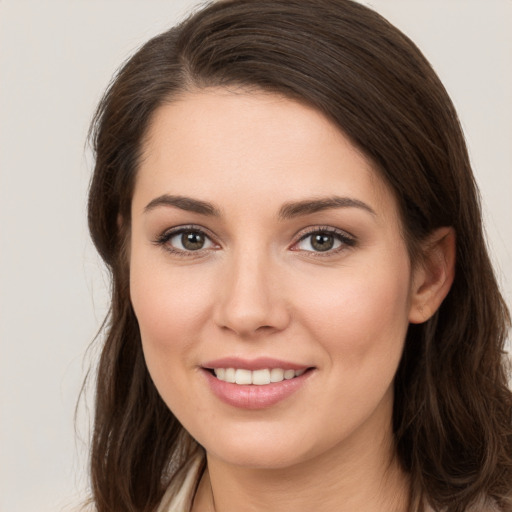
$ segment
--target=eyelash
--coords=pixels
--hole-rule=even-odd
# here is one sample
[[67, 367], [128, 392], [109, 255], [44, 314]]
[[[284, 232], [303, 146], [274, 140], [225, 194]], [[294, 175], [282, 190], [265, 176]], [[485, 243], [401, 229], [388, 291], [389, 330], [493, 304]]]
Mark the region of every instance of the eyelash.
[[[301, 242], [315, 235], [328, 235], [333, 236], [336, 240], [340, 242], [340, 246], [336, 248], [323, 251], [310, 251], [304, 250], [305, 253], [312, 257], [328, 257], [339, 253], [347, 249], [355, 246], [357, 241], [355, 237], [342, 230], [329, 226], [315, 226], [307, 229], [301, 233], [300, 238], [294, 243], [292, 247], [296, 246]], [[291, 249], [296, 251], [300, 251], [300, 249]]]
[[210, 250], [210, 248], [202, 248], [194, 251], [192, 250], [184, 250], [176, 248], [169, 244], [170, 239], [185, 233], [195, 233], [203, 236], [214, 245], [216, 245], [212, 238], [205, 229], [196, 225], [186, 225], [167, 230], [158, 236], [154, 242], [157, 246], [161, 246], [167, 251], [175, 255], [182, 257], [197, 257], [204, 254], [204, 251]]
[[[301, 233], [299, 239], [292, 245], [290, 250], [299, 252], [301, 251], [313, 257], [328, 257], [355, 246], [357, 241], [356, 238], [346, 232], [330, 226], [316, 226], [307, 229], [306, 231]], [[213, 240], [205, 228], [195, 225], [187, 225], [170, 229], [165, 231], [156, 238], [155, 245], [163, 247], [167, 251], [181, 257], [197, 257], [204, 254], [204, 252], [213, 249], [209, 247], [196, 250], [188, 250], [178, 249], [169, 244], [170, 239], [185, 233], [195, 233], [203, 236], [214, 246], [218, 246]], [[292, 248], [314, 235], [323, 235], [333, 236], [340, 243], [339, 247], [324, 251], [304, 250]]]

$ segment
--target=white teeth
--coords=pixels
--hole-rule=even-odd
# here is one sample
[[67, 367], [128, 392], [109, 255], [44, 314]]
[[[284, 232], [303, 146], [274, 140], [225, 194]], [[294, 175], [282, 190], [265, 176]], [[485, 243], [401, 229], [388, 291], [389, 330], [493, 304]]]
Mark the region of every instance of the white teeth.
[[225, 381], [231, 383], [235, 383], [236, 379], [235, 373], [235, 369], [233, 368], [229, 368], [225, 370]]
[[256, 385], [265, 385], [271, 383], [275, 383], [301, 376], [306, 371], [305, 369], [297, 370], [288, 369], [287, 371], [280, 368], [264, 369], [255, 370], [253, 371], [244, 369], [224, 368], [215, 368], [214, 373], [218, 379], [230, 383], [235, 383], [241, 385], [247, 385], [251, 384]]
[[284, 370], [283, 370], [279, 368], [273, 368], [270, 372], [270, 381], [273, 382], [280, 382], [285, 379], [284, 378]]
[[218, 368], [220, 369], [215, 369], [215, 375], [221, 380], [225, 380], [226, 369], [222, 368]]
[[263, 385], [268, 384], [271, 382], [270, 375], [270, 370], [266, 369], [261, 369], [263, 370], [257, 370], [252, 372], [252, 384], [257, 385]]
[[252, 372], [249, 370], [241, 369], [237, 369], [235, 372], [235, 380], [236, 384], [247, 385], [252, 383]]

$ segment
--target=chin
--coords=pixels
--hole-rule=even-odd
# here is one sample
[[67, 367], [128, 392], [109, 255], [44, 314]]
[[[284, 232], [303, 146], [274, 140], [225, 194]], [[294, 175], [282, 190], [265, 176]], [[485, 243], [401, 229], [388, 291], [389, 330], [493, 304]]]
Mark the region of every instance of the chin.
[[221, 460], [226, 464], [248, 468], [261, 469], [284, 469], [309, 460], [329, 449], [329, 446], [323, 446], [296, 430], [291, 436], [289, 429], [276, 431], [270, 428], [259, 428], [255, 426], [246, 429], [240, 428], [221, 436], [217, 435], [214, 439], [210, 438], [200, 443], [205, 449], [209, 457]]
[[291, 454], [289, 449], [283, 447], [265, 446], [254, 447], [232, 446], [221, 451], [216, 446], [216, 451], [206, 450], [208, 456], [218, 459], [231, 466], [237, 466], [250, 469], [277, 470], [288, 468], [307, 460], [307, 456], [300, 456], [295, 449]]

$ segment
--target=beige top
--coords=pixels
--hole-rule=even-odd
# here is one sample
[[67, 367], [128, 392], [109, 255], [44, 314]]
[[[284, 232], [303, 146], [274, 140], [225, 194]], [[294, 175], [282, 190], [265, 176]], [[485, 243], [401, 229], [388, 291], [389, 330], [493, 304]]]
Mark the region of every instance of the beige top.
[[[167, 490], [156, 512], [185, 512], [190, 511], [200, 475], [200, 471], [204, 462], [204, 457], [200, 452], [187, 463], [174, 480]], [[481, 500], [466, 512], [501, 512], [497, 505], [485, 500]], [[427, 506], [425, 512], [436, 512], [431, 507]]]
[[198, 453], [180, 470], [180, 474], [176, 476], [164, 495], [162, 500], [156, 512], [186, 512], [191, 509], [194, 496], [200, 475], [200, 470], [204, 463], [204, 458], [202, 453]]

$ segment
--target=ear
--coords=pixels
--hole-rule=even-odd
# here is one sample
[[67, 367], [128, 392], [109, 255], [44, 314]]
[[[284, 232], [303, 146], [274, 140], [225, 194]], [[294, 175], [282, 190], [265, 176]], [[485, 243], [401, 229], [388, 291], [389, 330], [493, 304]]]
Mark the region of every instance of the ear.
[[411, 303], [409, 317], [410, 323], [422, 323], [428, 320], [437, 310], [448, 293], [453, 282], [455, 271], [456, 237], [454, 229], [449, 227], [443, 227], [434, 231], [422, 245], [422, 259], [417, 263], [413, 273], [411, 293]]

